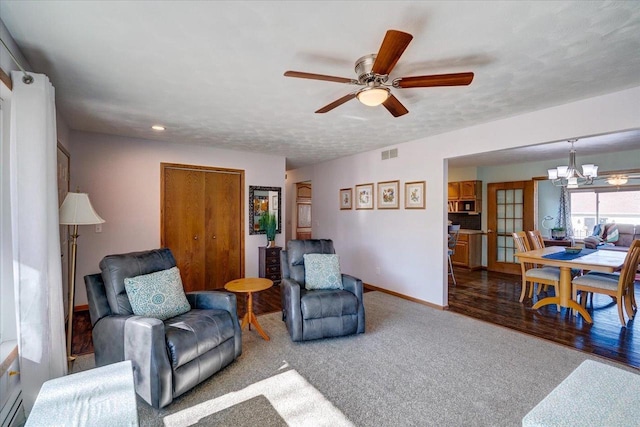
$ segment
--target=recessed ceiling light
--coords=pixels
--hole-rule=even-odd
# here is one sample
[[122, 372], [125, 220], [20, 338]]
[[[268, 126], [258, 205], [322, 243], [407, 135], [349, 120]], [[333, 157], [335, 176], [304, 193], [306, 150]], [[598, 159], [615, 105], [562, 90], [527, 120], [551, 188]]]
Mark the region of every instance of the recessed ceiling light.
[[153, 125], [151, 128], [156, 131], [164, 131], [165, 129], [165, 127], [160, 125]]

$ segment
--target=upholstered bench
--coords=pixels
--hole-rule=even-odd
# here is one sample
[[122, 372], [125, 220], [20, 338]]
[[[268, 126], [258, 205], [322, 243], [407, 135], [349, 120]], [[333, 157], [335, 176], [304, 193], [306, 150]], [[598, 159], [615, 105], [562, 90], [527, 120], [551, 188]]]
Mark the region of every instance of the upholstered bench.
[[605, 426], [609, 427], [638, 425], [640, 418], [638, 411], [640, 407], [640, 375], [608, 365], [590, 360], [586, 360], [524, 417], [522, 423], [523, 427], [558, 426]]

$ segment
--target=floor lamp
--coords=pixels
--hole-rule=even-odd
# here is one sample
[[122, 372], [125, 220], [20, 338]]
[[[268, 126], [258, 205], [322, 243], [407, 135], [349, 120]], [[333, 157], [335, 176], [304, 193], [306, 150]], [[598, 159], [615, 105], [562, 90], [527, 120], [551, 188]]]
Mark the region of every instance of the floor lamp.
[[86, 193], [78, 193], [68, 192], [59, 210], [59, 221], [61, 225], [73, 225], [73, 231], [71, 235], [71, 264], [69, 274], [68, 303], [69, 307], [67, 326], [67, 356], [69, 370], [75, 357], [72, 356], [72, 332], [74, 304], [76, 264], [78, 229], [78, 225], [92, 225], [106, 222], [94, 210]]

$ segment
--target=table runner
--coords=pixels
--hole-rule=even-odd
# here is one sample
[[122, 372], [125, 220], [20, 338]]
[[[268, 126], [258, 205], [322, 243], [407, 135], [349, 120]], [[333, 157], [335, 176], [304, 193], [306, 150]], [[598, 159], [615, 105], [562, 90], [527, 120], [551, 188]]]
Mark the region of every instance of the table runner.
[[548, 259], [561, 260], [572, 260], [592, 253], [596, 251], [596, 249], [583, 249], [578, 253], [559, 252], [546, 255], [542, 257]]

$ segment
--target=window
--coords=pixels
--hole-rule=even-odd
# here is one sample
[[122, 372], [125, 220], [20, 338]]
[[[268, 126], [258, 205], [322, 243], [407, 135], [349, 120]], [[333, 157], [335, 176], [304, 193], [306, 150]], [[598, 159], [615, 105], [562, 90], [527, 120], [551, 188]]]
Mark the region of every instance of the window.
[[635, 186], [626, 188], [607, 187], [571, 190], [570, 194], [571, 202], [571, 215], [574, 237], [581, 238], [591, 235], [595, 225], [599, 223], [611, 223], [640, 224], [640, 187]]

